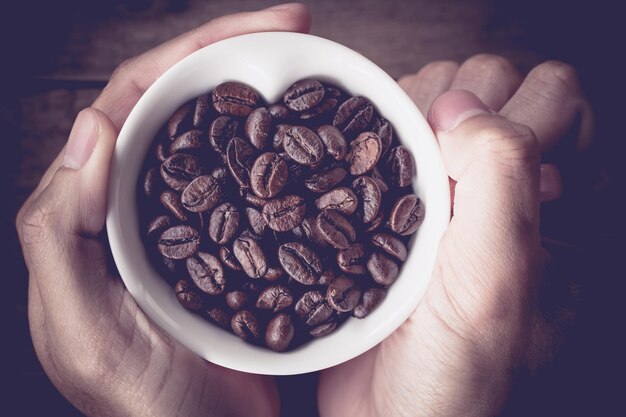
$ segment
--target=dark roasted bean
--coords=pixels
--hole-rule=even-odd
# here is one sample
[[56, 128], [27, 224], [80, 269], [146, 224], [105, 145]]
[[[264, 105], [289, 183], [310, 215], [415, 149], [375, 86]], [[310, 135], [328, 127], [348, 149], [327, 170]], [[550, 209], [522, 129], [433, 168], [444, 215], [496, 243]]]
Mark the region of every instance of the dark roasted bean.
[[222, 195], [222, 191], [216, 179], [209, 175], [204, 175], [198, 177], [191, 181], [183, 191], [180, 199], [185, 209], [194, 212], [203, 212], [211, 209], [217, 205], [221, 199]]
[[301, 224], [306, 210], [306, 206], [302, 197], [295, 195], [287, 195], [283, 197], [271, 200], [263, 207], [262, 214], [269, 228], [273, 230], [283, 232], [288, 231]]
[[321, 125], [316, 131], [321, 140], [326, 148], [327, 153], [333, 158], [338, 161], [342, 161], [346, 156], [348, 149], [347, 141], [341, 132], [336, 127], [329, 125]]
[[197, 252], [194, 256], [187, 258], [186, 265], [190, 276], [198, 288], [207, 294], [212, 295], [217, 295], [223, 292], [226, 282], [222, 266], [218, 259], [214, 255], [203, 252]]
[[161, 231], [166, 228], [171, 226], [172, 222], [171, 217], [166, 215], [162, 215], [153, 219], [149, 224], [147, 230], [147, 235], [153, 235]]
[[191, 310], [197, 310], [201, 308], [203, 304], [202, 299], [199, 293], [193, 289], [191, 285], [185, 280], [179, 280], [176, 284], [174, 289], [178, 302], [184, 307]]
[[313, 108], [321, 102], [324, 96], [325, 90], [324, 86], [318, 80], [304, 79], [296, 82], [288, 88], [283, 97], [286, 107], [296, 112], [301, 112], [309, 110]]
[[245, 132], [252, 145], [259, 150], [263, 150], [265, 148], [270, 131], [270, 127], [272, 119], [270, 114], [266, 108], [261, 107], [254, 110], [247, 117], [244, 127]]
[[231, 269], [237, 271], [241, 271], [242, 267], [241, 265], [233, 253], [229, 248], [224, 246], [225, 247], [221, 247], [219, 253], [222, 263]]
[[420, 199], [414, 194], [408, 194], [398, 199], [391, 210], [389, 217], [389, 227], [395, 232], [401, 235], [409, 235], [415, 232], [422, 223], [424, 216], [424, 207], [422, 204]]
[[407, 250], [405, 244], [399, 239], [388, 233], [377, 233], [372, 236], [371, 241], [374, 245], [380, 248], [388, 254], [403, 262], [407, 259]]
[[367, 268], [375, 282], [379, 284], [387, 286], [392, 284], [397, 278], [399, 271], [397, 263], [392, 260], [387, 256], [380, 253], [376, 252], [371, 254], [367, 263]]
[[337, 322], [335, 321], [329, 321], [313, 328], [309, 331], [309, 333], [312, 337], [317, 338], [321, 337], [326, 336], [334, 331], [337, 327]]
[[201, 165], [197, 158], [191, 155], [181, 153], [177, 153], [166, 159], [161, 165], [160, 171], [162, 179], [168, 186], [177, 191], [183, 191], [191, 181], [201, 174]]
[[226, 155], [228, 166], [234, 178], [241, 187], [248, 188], [250, 185], [250, 169], [254, 160], [254, 150], [248, 142], [238, 137], [234, 137], [230, 141], [227, 147], [227, 151]]
[[167, 128], [168, 133], [169, 137], [173, 140], [175, 138], [187, 128], [190, 127], [190, 116], [192, 109], [192, 103], [190, 102], [185, 103], [174, 112], [168, 121]]
[[303, 126], [292, 126], [284, 132], [283, 148], [288, 155], [296, 162], [302, 165], [311, 165], [320, 161], [324, 154], [324, 150], [323, 145], [320, 139], [314, 132]]
[[226, 294], [225, 299], [228, 306], [235, 311], [240, 310], [245, 307], [248, 301], [248, 295], [245, 291], [236, 290], [234, 291], [230, 291]]
[[381, 141], [382, 150], [380, 155], [385, 155], [390, 148], [393, 141], [393, 130], [390, 123], [386, 119], [379, 117], [375, 122], [371, 130], [378, 135]]
[[233, 315], [231, 319], [231, 327], [234, 333], [242, 339], [249, 342], [255, 341], [259, 339], [261, 331], [259, 323], [255, 315], [251, 312], [247, 310], [240, 310]]
[[238, 208], [232, 204], [227, 202], [220, 205], [213, 210], [209, 222], [209, 237], [215, 242], [221, 245], [229, 243], [235, 235], [239, 227], [240, 221], [240, 213]]
[[355, 179], [352, 183], [352, 188], [357, 196], [358, 202], [357, 214], [363, 223], [369, 223], [374, 220], [378, 213], [382, 203], [382, 195], [377, 183], [377, 182], [370, 177], [362, 176]]
[[263, 278], [269, 281], [275, 281], [279, 279], [285, 275], [285, 271], [284, 270], [281, 266], [277, 265], [275, 266], [269, 266], [266, 273]]
[[364, 245], [357, 243], [349, 246], [347, 249], [341, 250], [337, 253], [337, 264], [341, 270], [347, 273], [361, 275], [366, 274], [366, 267], [365, 265], [366, 261], [365, 254], [366, 256]]
[[285, 272], [295, 280], [305, 285], [311, 285], [316, 284], [319, 280], [322, 270], [321, 260], [313, 250], [301, 243], [297, 242], [292, 242], [281, 245], [278, 250], [278, 259]]
[[261, 212], [256, 209], [251, 207], [246, 207], [246, 214], [248, 221], [250, 227], [254, 233], [258, 235], [262, 235], [265, 231], [267, 224], [265, 220], [261, 214]]
[[370, 123], [373, 112], [373, 106], [365, 97], [352, 97], [344, 102], [338, 109], [333, 121], [333, 125], [339, 129], [344, 135], [353, 136], [365, 130]]
[[262, 249], [258, 242], [253, 238], [246, 236], [241, 236], [233, 243], [233, 251], [237, 259], [241, 265], [245, 273], [251, 278], [261, 278], [267, 273], [267, 261]]
[[324, 296], [318, 291], [309, 291], [302, 296], [297, 302], [295, 306], [295, 311], [299, 318], [308, 326], [315, 326], [325, 321], [330, 318], [333, 312], [333, 308], [329, 306]]
[[275, 120], [281, 122], [286, 120], [289, 116], [289, 110], [284, 105], [280, 104], [273, 104], [268, 107], [268, 110], [273, 120]]
[[352, 190], [346, 187], [338, 187], [326, 193], [314, 201], [316, 206], [320, 210], [336, 210], [346, 214], [352, 214], [356, 211], [358, 204], [357, 197]]
[[331, 282], [328, 287], [326, 297], [328, 304], [337, 311], [342, 312], [348, 312], [353, 310], [357, 305], [361, 296], [361, 292], [354, 280], [345, 276], [340, 276]]
[[206, 128], [207, 120], [209, 114], [211, 110], [210, 101], [211, 99], [208, 94], [205, 94], [200, 96], [196, 99], [195, 104], [193, 116], [192, 123], [195, 128], [199, 128], [203, 127]]
[[343, 181], [347, 174], [347, 171], [341, 167], [334, 167], [330, 166], [329, 168], [312, 175], [307, 179], [305, 181], [305, 187], [312, 191], [320, 193], [329, 191], [338, 184]]
[[288, 175], [288, 166], [284, 159], [277, 154], [272, 152], [267, 152], [258, 157], [254, 163], [251, 170], [250, 184], [254, 193], [263, 198], [270, 198], [275, 196], [281, 192], [287, 181]]
[[347, 156], [347, 160], [349, 164], [351, 175], [361, 175], [368, 172], [377, 164], [380, 157], [382, 148], [380, 140], [376, 134], [372, 132], [365, 132], [360, 134], [357, 138], [350, 143], [350, 150]]
[[198, 130], [190, 130], [180, 135], [172, 142], [168, 151], [172, 154], [179, 152], [194, 151], [202, 148], [203, 144], [202, 135], [202, 131]]
[[282, 313], [272, 319], [268, 324], [265, 336], [265, 342], [268, 347], [274, 351], [281, 352], [287, 349], [293, 338], [295, 333], [295, 329], [290, 315]]
[[408, 149], [401, 145], [399, 145], [392, 149], [387, 160], [387, 171], [389, 172], [389, 176], [393, 185], [399, 187], [405, 187], [410, 185], [415, 175], [415, 167], [412, 155]]
[[146, 173], [144, 180], [144, 192], [146, 196], [151, 197], [156, 194], [157, 190], [159, 187], [159, 181], [160, 181], [158, 168], [152, 166]]
[[223, 309], [218, 307], [211, 307], [205, 313], [208, 318], [213, 322], [219, 326], [225, 329], [231, 329], [231, 318], [230, 314]]
[[293, 304], [293, 297], [290, 290], [286, 286], [280, 285], [271, 285], [263, 290], [260, 294], [256, 302], [256, 307], [263, 310], [269, 310], [275, 313], [281, 310], [285, 309]]
[[209, 130], [209, 143], [214, 151], [221, 155], [226, 155], [227, 147], [231, 139], [235, 137], [239, 123], [234, 119], [228, 116], [219, 116], [211, 124]]
[[214, 108], [221, 114], [236, 116], [241, 117], [246, 117], [252, 110], [256, 108], [260, 100], [258, 93], [253, 89], [246, 85], [234, 82], [226, 82], [219, 85], [213, 90], [212, 99]]
[[337, 249], [346, 249], [356, 238], [356, 233], [354, 228], [348, 220], [340, 214], [333, 210], [324, 210], [317, 215], [316, 224], [322, 237], [328, 244]]
[[386, 294], [386, 290], [379, 288], [370, 288], [363, 292], [360, 302], [353, 311], [352, 316], [361, 319], [367, 316], [381, 303], [384, 298]]

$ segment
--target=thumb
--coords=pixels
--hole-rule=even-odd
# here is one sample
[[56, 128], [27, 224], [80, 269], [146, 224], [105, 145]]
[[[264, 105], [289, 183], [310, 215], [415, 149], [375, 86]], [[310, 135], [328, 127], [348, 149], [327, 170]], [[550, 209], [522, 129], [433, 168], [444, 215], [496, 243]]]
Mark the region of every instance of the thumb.
[[438, 259], [439, 267], [434, 283], [443, 292], [435, 296], [437, 302], [438, 312], [461, 333], [500, 338], [504, 333], [522, 331], [520, 327], [527, 312], [534, 277], [538, 276], [540, 265], [539, 203], [540, 153], [538, 143], [531, 129], [512, 122], [492, 112], [472, 93], [460, 90], [446, 92], [434, 102], [429, 113], [429, 121], [436, 132], [448, 174], [456, 182], [452, 220], [442, 244]]
[[31, 277], [35, 279], [44, 303], [51, 300], [66, 301], [68, 293], [83, 294], [85, 285], [96, 285], [97, 279], [86, 282], [80, 279], [88, 271], [89, 275], [106, 272], [105, 252], [99, 240], [94, 238], [103, 230], [105, 217], [108, 174], [117, 132], [110, 120], [104, 113], [92, 108], [87, 108], [78, 114], [66, 145], [62, 163], [44, 190], [21, 209], [17, 219], [18, 231], [25, 258]]

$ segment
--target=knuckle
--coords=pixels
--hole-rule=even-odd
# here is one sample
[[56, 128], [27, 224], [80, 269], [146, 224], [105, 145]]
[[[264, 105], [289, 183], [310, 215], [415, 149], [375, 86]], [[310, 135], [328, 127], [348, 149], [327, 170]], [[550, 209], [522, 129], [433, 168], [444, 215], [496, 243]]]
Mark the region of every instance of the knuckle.
[[418, 77], [428, 79], [444, 76], [448, 74], [452, 74], [456, 72], [459, 68], [459, 64], [454, 61], [450, 60], [442, 60], [438, 61], [434, 61], [427, 64], [418, 71]]
[[558, 95], [571, 94], [580, 94], [580, 88], [576, 69], [572, 66], [563, 62], [554, 60], [542, 63], [536, 67], [530, 72], [529, 77], [535, 78], [544, 85], [557, 92]]
[[511, 123], [503, 123], [499, 125], [484, 128], [480, 131], [479, 144], [479, 148], [484, 156], [489, 160], [503, 163], [508, 166], [516, 166], [525, 165], [532, 161], [539, 161], [540, 151], [539, 143], [532, 129], [524, 125]]
[[52, 208], [46, 205], [43, 205], [35, 203], [23, 206], [20, 210], [16, 219], [16, 225], [21, 242], [26, 246], [33, 246], [46, 240], [50, 235], [56, 223], [56, 214]]
[[110, 78], [111, 81], [121, 79], [125, 79], [130, 71], [132, 67], [136, 57], [131, 57], [121, 62], [114, 70]]
[[507, 58], [497, 55], [484, 53], [486, 54], [481, 54], [475, 55], [466, 60], [462, 65], [462, 69], [466, 70], [470, 72], [483, 74], [483, 76], [493, 76], [517, 71], [512, 63]]

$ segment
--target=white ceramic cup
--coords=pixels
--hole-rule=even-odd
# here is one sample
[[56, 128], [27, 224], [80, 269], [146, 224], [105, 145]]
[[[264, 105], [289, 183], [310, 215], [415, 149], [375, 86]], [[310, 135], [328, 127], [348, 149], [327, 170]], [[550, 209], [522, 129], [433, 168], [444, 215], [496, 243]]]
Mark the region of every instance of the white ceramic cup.
[[[212, 44], [188, 56], [163, 74], [143, 95], [131, 112], [117, 139], [110, 175], [108, 193], [107, 231], [114, 260], [127, 289], [150, 319], [185, 346], [212, 363], [240, 371], [263, 374], [284, 375], [312, 372], [345, 362], [365, 352], [379, 343], [400, 326], [414, 310], [423, 296], [433, 271], [439, 241], [449, 221], [450, 203], [448, 178], [444, 170], [439, 149], [432, 131], [414, 104], [392, 78], [376, 65], [353, 50], [331, 41], [310, 35], [282, 32], [269, 32], [239, 36]], [[292, 83], [303, 78], [316, 78], [334, 83], [353, 95], [361, 95], [370, 99], [381, 114], [390, 121], [402, 143], [413, 152], [418, 173], [413, 186], [425, 205], [425, 220], [413, 238], [409, 256], [383, 302], [365, 319], [349, 319], [329, 336], [314, 340], [292, 351], [280, 353], [251, 345], [184, 309], [177, 301], [173, 290], [151, 265], [145, 252], [139, 229], [136, 192], [142, 162], [158, 130], [181, 104], [212, 89], [226, 80], [240, 81], [253, 87], [269, 102], [276, 102]]]

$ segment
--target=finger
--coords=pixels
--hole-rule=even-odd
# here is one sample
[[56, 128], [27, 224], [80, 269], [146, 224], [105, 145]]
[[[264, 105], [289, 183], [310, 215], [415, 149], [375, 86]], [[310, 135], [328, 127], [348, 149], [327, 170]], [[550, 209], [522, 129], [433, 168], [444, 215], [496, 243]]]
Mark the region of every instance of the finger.
[[408, 75], [401, 78], [398, 82], [420, 110], [424, 116], [427, 114], [429, 108], [437, 97], [449, 89], [459, 67], [458, 63], [451, 61], [437, 61], [428, 64], [419, 70], [417, 74]]
[[233, 14], [214, 19], [200, 27], [184, 34], [122, 64], [114, 73], [109, 83], [92, 106], [108, 114], [118, 130], [122, 126], [131, 109], [149, 86], [164, 72], [174, 64], [198, 49], [220, 40], [239, 35], [256, 32], [281, 31], [308, 32], [310, 25], [310, 18], [307, 7], [298, 3], [290, 3], [259, 11]]
[[[106, 115], [96, 109], [86, 109], [80, 113], [66, 147], [61, 164], [48, 185], [22, 213], [18, 223], [18, 230], [26, 261], [32, 279], [36, 281], [45, 308], [48, 302], [58, 302], [71, 303], [73, 297], [87, 297], [91, 299], [95, 287], [100, 293], [108, 281], [94, 275], [106, 273], [105, 253], [101, 242], [95, 238], [103, 229], [105, 217], [108, 174], [117, 131]], [[55, 308], [48, 306], [46, 313], [54, 314]], [[93, 307], [93, 302], [76, 304]]]
[[504, 106], [514, 93], [522, 81], [522, 77], [518, 70], [506, 59], [497, 55], [485, 54], [480, 54], [467, 59], [460, 67], [452, 83], [450, 89], [461, 89], [469, 91], [473, 93], [490, 108], [497, 111]]
[[548, 151], [575, 126], [579, 129], [575, 134], [575, 147], [582, 149], [589, 145], [593, 139], [594, 121], [593, 113], [589, 103], [583, 95], [576, 72], [571, 66], [557, 61], [550, 61], [539, 65], [532, 70], [512, 97], [500, 111], [502, 115], [516, 122], [529, 126], [535, 133], [543, 151]]
[[442, 273], [441, 288], [450, 290], [443, 298], [454, 298], [452, 306], [442, 314], [458, 319], [459, 313], [467, 319], [463, 331], [468, 332], [467, 323], [485, 324], [503, 311], [521, 315], [528, 298], [529, 277], [537, 276], [539, 243], [539, 191], [540, 161], [539, 148], [533, 132], [527, 127], [513, 123], [489, 110], [474, 94], [460, 90], [454, 90], [443, 94], [431, 107], [429, 119], [437, 134], [446, 168], [450, 177], [456, 181], [452, 222], [444, 239], [463, 248], [454, 259], [446, 259], [445, 265], [452, 265], [450, 273]]
[[558, 199], [562, 194], [562, 183], [561, 176], [557, 167], [552, 164], [541, 164], [540, 171], [540, 196], [541, 202], [546, 202]]

